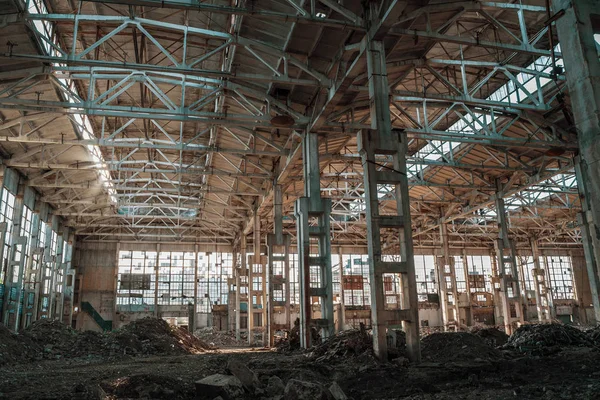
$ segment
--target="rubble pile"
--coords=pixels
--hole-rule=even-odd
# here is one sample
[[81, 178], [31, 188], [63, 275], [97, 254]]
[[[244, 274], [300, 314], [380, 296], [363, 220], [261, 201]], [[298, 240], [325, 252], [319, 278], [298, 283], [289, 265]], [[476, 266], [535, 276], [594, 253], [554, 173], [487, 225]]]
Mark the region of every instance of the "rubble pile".
[[481, 338], [491, 347], [497, 347], [502, 346], [507, 343], [509, 336], [504, 332], [494, 327], [487, 328], [479, 327], [475, 327], [470, 332]]
[[185, 329], [169, 325], [165, 320], [158, 318], [147, 317], [132, 322], [122, 328], [107, 335], [109, 340], [113, 340], [125, 348], [133, 349], [135, 353], [159, 355], [178, 354], [197, 354], [211, 349], [211, 346], [200, 339], [191, 334]]
[[505, 349], [516, 350], [520, 352], [542, 355], [550, 354], [559, 352], [564, 347], [571, 346], [576, 347], [593, 346], [594, 344], [590, 336], [578, 329], [572, 326], [555, 323], [549, 324], [538, 324], [524, 325], [518, 328], [510, 337], [507, 343], [502, 347]]
[[194, 332], [194, 336], [213, 347], [240, 347], [248, 345], [247, 341], [241, 340], [240, 341], [236, 340], [235, 333], [231, 332], [221, 332], [217, 331], [214, 327], [206, 327], [198, 330]]
[[87, 351], [82, 346], [77, 344], [79, 333], [61, 322], [56, 320], [41, 319], [34, 322], [19, 334], [23, 339], [27, 339], [33, 343], [37, 344], [41, 352], [34, 358], [55, 358], [79, 356], [78, 351], [82, 350]]
[[4, 325], [0, 324], [0, 366], [7, 364], [16, 362], [24, 358], [29, 359], [33, 358], [39, 351], [39, 346], [22, 337], [13, 333], [7, 328]]
[[422, 360], [441, 363], [452, 362], [481, 361], [492, 361], [502, 359], [502, 353], [489, 345], [480, 337], [474, 334], [466, 332], [436, 332], [424, 337], [421, 341]]
[[371, 334], [365, 330], [345, 330], [327, 339], [322, 343], [315, 346], [308, 357], [315, 359], [316, 362], [329, 360], [333, 358], [357, 356], [372, 352], [373, 342]]
[[165, 320], [153, 318], [145, 318], [130, 324], [119, 330], [107, 333], [102, 333], [90, 331], [79, 332], [57, 321], [44, 319], [36, 321], [17, 335], [12, 333], [3, 326], [0, 326], [0, 365], [9, 362], [25, 362], [43, 359], [52, 359], [90, 357], [104, 358], [127, 355], [164, 355], [195, 354], [211, 350], [210, 346], [200, 339], [193, 336], [184, 329], [170, 326]]
[[587, 330], [586, 333], [590, 338], [592, 341], [596, 346], [600, 346], [600, 325], [593, 328]]

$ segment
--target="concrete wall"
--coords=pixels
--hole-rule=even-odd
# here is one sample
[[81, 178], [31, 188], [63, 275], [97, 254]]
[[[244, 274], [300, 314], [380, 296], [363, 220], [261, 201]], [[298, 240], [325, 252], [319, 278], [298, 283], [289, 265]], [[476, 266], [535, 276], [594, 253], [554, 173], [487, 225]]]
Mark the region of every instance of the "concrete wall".
[[[117, 277], [117, 255], [118, 243], [94, 243], [78, 242], [75, 252], [73, 262], [77, 274], [81, 274], [82, 280], [80, 298], [82, 302], [88, 301], [104, 319], [115, 321], [116, 275]], [[90, 330], [101, 331], [101, 329], [91, 317], [79, 309], [76, 320], [76, 328], [80, 330]]]

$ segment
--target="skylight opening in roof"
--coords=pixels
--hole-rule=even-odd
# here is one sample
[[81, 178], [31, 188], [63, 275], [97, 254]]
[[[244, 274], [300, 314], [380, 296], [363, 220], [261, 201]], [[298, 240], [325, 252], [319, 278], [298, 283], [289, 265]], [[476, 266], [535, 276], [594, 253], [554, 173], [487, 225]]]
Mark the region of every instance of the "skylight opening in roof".
[[[518, 104], [528, 99], [528, 94], [535, 97], [536, 93], [551, 82], [551, 78], [539, 77], [530, 73], [523, 72], [519, 72], [515, 77], [528, 93], [521, 89], [512, 81], [507, 82], [488, 97], [487, 100], [507, 103], [507, 107], [511, 104]], [[491, 124], [492, 120], [497, 120], [497, 116], [490, 116], [486, 114], [474, 112], [475, 119], [469, 114], [465, 114], [455, 123], [446, 130], [449, 132], [471, 134], [475, 134], [486, 125]], [[431, 142], [418, 152], [418, 157], [429, 160], [438, 160], [442, 158], [439, 149], [445, 149], [444, 154], [449, 153], [461, 144], [456, 142], [438, 141], [429, 141]], [[545, 56], [541, 56], [524, 69], [549, 74], [554, 73], [551, 57]], [[564, 64], [562, 59], [556, 58], [556, 66], [564, 69]], [[558, 43], [553, 50], [557, 53], [560, 53], [560, 46]]]
[[[110, 200], [113, 204], [117, 202], [116, 190], [111, 180], [110, 173], [98, 145], [86, 145], [88, 152], [97, 170], [99, 178], [109, 195]], [[54, 56], [59, 56], [58, 43], [55, 33], [54, 27], [49, 21], [34, 20], [34, 25], [43, 41], [42, 46], [46, 54]], [[75, 124], [81, 138], [85, 140], [96, 140], [90, 121], [87, 115], [83, 114], [73, 114], [72, 120]], [[83, 101], [76, 94], [76, 89], [73, 81], [68, 78], [57, 78], [62, 92], [68, 102], [75, 103]], [[27, 8], [30, 14], [48, 14], [48, 10], [42, 0], [28, 0]], [[54, 66], [66, 67], [66, 65], [55, 63]]]

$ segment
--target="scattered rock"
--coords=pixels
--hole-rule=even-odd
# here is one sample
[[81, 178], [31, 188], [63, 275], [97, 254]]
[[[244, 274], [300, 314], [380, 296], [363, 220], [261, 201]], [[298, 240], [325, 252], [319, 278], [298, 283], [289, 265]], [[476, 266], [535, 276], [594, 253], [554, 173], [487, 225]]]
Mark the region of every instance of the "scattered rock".
[[236, 377], [240, 380], [242, 384], [245, 389], [252, 393], [261, 385], [255, 373], [251, 370], [245, 365], [239, 361], [231, 359], [227, 362], [227, 369]]
[[335, 380], [329, 388], [329, 391], [332, 396], [334, 400], [347, 400], [348, 398], [342, 389], [338, 384]]
[[273, 397], [275, 396], [283, 394], [285, 390], [285, 386], [282, 380], [278, 376], [274, 375], [274, 376], [269, 377], [268, 383], [266, 389], [267, 396], [268, 395]]
[[321, 385], [313, 383], [290, 379], [287, 384], [284, 391], [284, 400], [327, 400], [327, 396]]
[[242, 396], [244, 393], [242, 382], [237, 377], [230, 375], [218, 374], [214, 374], [195, 382], [196, 392], [196, 398], [199, 400], [212, 400], [216, 397], [220, 396], [225, 400], [230, 400]]

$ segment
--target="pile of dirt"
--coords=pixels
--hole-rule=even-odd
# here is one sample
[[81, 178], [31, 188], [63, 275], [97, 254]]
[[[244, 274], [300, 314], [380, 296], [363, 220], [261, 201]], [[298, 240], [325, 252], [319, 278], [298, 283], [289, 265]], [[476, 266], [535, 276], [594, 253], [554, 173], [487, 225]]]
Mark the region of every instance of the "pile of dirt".
[[17, 362], [23, 359], [30, 359], [40, 352], [40, 347], [30, 341], [29, 339], [13, 333], [7, 328], [4, 325], [0, 324], [0, 366], [11, 363]]
[[158, 318], [147, 317], [132, 322], [122, 328], [107, 335], [111, 341], [112, 340], [125, 349], [129, 349], [135, 354], [167, 355], [186, 354], [197, 354], [212, 349], [212, 347], [200, 339], [191, 334], [185, 329], [169, 325], [165, 320]]
[[468, 332], [439, 332], [423, 337], [421, 344], [422, 360], [441, 363], [452, 362], [487, 361], [492, 361], [502, 359], [502, 353], [490, 346], [480, 337]]
[[538, 324], [524, 325], [518, 328], [510, 337], [507, 344], [502, 347], [506, 349], [516, 350], [523, 353], [540, 354], [544, 355], [556, 353], [565, 347], [582, 347], [593, 346], [594, 343], [590, 336], [575, 327], [556, 323], [549, 324]]
[[78, 356], [76, 349], [82, 350], [80, 345], [76, 345], [78, 339], [79, 333], [61, 322], [56, 320], [41, 319], [34, 322], [28, 327], [20, 332], [20, 337], [38, 345], [41, 352], [35, 358], [54, 358]]
[[214, 327], [206, 327], [198, 330], [194, 332], [194, 336], [213, 347], [238, 347], [247, 346], [249, 342], [242, 340], [236, 340], [235, 333], [231, 332], [221, 332], [217, 331]]
[[497, 347], [502, 346], [508, 342], [509, 336], [504, 332], [494, 327], [487, 328], [481, 327], [475, 327], [470, 332], [478, 336], [484, 340], [489, 346], [493, 347]]
[[190, 334], [187, 330], [177, 327], [172, 327], [165, 320], [154, 318], [145, 318], [133, 322], [119, 330], [107, 333], [102, 333], [90, 331], [79, 332], [65, 325], [58, 321], [45, 319], [36, 321], [17, 335], [0, 325], [0, 365], [10, 362], [27, 362], [44, 359], [79, 358], [99, 358], [103, 359], [128, 355], [136, 356], [143, 355], [177, 355], [202, 353], [213, 348], [200, 339]]

